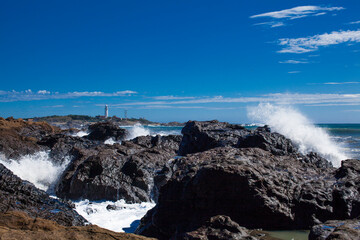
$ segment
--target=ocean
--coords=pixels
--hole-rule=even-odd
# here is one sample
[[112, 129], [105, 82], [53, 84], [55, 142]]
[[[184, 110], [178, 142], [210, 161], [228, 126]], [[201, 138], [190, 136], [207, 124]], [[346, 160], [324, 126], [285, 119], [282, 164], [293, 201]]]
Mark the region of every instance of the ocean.
[[360, 159], [360, 124], [317, 124], [317, 126], [323, 129], [330, 135], [331, 139], [335, 142], [342, 148], [346, 155], [350, 158]]

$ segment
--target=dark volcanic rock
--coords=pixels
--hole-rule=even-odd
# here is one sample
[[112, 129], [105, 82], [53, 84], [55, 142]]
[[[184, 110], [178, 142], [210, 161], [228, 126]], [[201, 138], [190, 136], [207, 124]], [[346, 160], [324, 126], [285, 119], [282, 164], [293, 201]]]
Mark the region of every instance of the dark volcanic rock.
[[154, 176], [156, 171], [160, 170], [167, 164], [168, 160], [175, 156], [181, 137], [179, 136], [161, 136], [149, 137], [140, 137], [130, 141], [123, 141], [122, 144], [106, 145], [100, 145], [88, 149], [80, 148], [73, 149], [75, 158], [64, 172], [58, 185], [56, 191], [57, 195], [64, 198], [77, 199], [85, 198], [91, 200], [113, 200], [124, 199], [129, 202], [135, 202], [150, 201], [153, 196], [157, 196], [157, 189], [154, 185]]
[[217, 215], [226, 215], [238, 224], [247, 228], [280, 229], [306, 229], [317, 223], [332, 219], [340, 219], [351, 218], [359, 215], [360, 201], [358, 175], [354, 174], [360, 165], [359, 161], [344, 162], [342, 169], [337, 171], [333, 168], [323, 168], [316, 165], [315, 156], [304, 156], [299, 154], [285, 155], [276, 155], [258, 148], [247, 148], [239, 149], [229, 147], [225, 148], [217, 148], [200, 153], [190, 155], [173, 161], [168, 170], [171, 174], [170, 180], [161, 188], [157, 205], [142, 220], [137, 232], [143, 235], [156, 237], [162, 239], [168, 239], [176, 234], [191, 232], [201, 227], [210, 218]]
[[56, 163], [62, 163], [68, 157], [77, 157], [77, 153], [78, 153], [76, 149], [89, 149], [98, 145], [92, 141], [85, 138], [76, 137], [62, 134], [54, 134], [46, 136], [39, 141], [38, 140], [38, 144], [47, 148], [50, 152], [50, 156], [52, 160]]
[[245, 136], [250, 132], [239, 125], [232, 125], [225, 122], [219, 122], [214, 120], [212, 121], [203, 121], [205, 122], [191, 121], [187, 122], [182, 131], [183, 137], [180, 146], [179, 151], [179, 155], [184, 155], [204, 151], [217, 147], [232, 146], [237, 146], [239, 137]]
[[90, 132], [87, 138], [91, 140], [104, 141], [110, 138], [112, 138], [117, 141], [124, 140], [126, 136], [127, 132], [126, 130], [121, 128], [117, 125], [111, 122], [99, 122], [89, 126], [89, 132]]
[[179, 234], [179, 236], [175, 236], [174, 239], [195, 240], [226, 240], [230, 239], [247, 240], [253, 240], [260, 239], [250, 235], [251, 231], [238, 225], [237, 223], [231, 220], [228, 216], [219, 215], [213, 217], [203, 226], [198, 229], [194, 230], [194, 231], [183, 234]]
[[15, 211], [13, 210], [25, 212], [32, 217], [39, 217], [55, 221], [59, 224], [67, 226], [76, 226], [83, 225], [87, 221], [76, 213], [69, 204], [49, 197], [50, 196], [43, 191], [38, 189], [30, 183], [22, 180], [1, 164], [0, 165], [0, 212]]
[[325, 222], [326, 223], [316, 225], [312, 227], [310, 232], [309, 239], [312, 240], [329, 240], [333, 239], [340, 240], [349, 240], [360, 239], [360, 219], [353, 219], [351, 220], [333, 220]]
[[5, 155], [6, 158], [10, 158], [15, 159], [20, 157], [21, 155], [32, 154], [38, 151], [43, 150], [37, 143], [38, 140], [47, 135], [55, 133], [60, 132], [60, 129], [52, 126], [44, 122], [27, 122], [21, 119], [16, 119], [10, 118], [6, 119], [0, 118], [0, 152]]
[[182, 130], [183, 138], [179, 150], [179, 155], [185, 156], [184, 155], [208, 150], [217, 147], [225, 147], [227, 146], [240, 148], [257, 147], [273, 153], [277, 155], [283, 155], [296, 152], [297, 150], [290, 140], [286, 138], [282, 135], [277, 133], [271, 133], [269, 127], [261, 127], [255, 130], [249, 130], [239, 125], [230, 124], [225, 122], [211, 121], [197, 122], [199, 121], [189, 121]]
[[290, 140], [286, 138], [282, 135], [277, 133], [272, 133], [268, 127], [260, 127], [248, 133], [250, 134], [240, 137], [237, 147], [242, 148], [247, 148], [251, 147], [252, 148], [257, 147], [267, 151], [269, 151], [276, 155], [284, 155], [298, 152], [297, 149]]

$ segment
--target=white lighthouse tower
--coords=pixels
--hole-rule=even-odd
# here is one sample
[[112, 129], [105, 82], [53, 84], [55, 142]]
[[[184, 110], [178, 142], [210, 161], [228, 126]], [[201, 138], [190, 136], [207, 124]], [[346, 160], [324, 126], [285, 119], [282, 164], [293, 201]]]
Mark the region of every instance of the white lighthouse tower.
[[108, 118], [108, 105], [105, 105], [105, 118]]

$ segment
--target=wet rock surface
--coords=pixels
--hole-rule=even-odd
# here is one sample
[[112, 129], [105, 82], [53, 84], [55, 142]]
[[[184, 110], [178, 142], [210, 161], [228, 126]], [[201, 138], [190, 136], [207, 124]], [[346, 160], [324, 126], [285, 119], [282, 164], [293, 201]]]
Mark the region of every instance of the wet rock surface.
[[38, 217], [55, 221], [56, 222], [61, 225], [70, 226], [80, 226], [85, 224], [86, 220], [75, 212], [67, 202], [51, 198], [43, 191], [37, 188], [32, 184], [19, 178], [1, 164], [0, 165], [0, 212], [5, 213], [9, 211], [22, 211], [35, 218]]
[[[170, 180], [161, 188], [158, 203], [149, 216], [144, 218], [138, 232], [147, 236], [154, 236], [164, 239], [171, 237], [175, 232], [184, 232], [191, 231], [201, 226], [207, 219], [217, 215], [226, 215], [241, 226], [249, 228], [282, 229], [307, 229], [316, 222], [338, 217], [337, 205], [332, 196], [335, 191], [344, 192], [349, 190], [343, 185], [337, 185], [334, 168], [325, 169], [317, 168], [315, 164], [304, 163], [298, 160], [299, 155], [291, 156], [278, 156], [258, 148], [249, 148], [239, 149], [227, 147], [228, 148], [217, 148], [178, 159], [174, 161], [170, 169], [172, 172]], [[346, 202], [351, 202], [356, 205], [350, 210], [349, 215], [356, 215], [357, 201], [357, 190], [352, 197], [347, 198]]]
[[161, 170], [168, 160], [175, 156], [181, 137], [179, 136], [157, 136], [153, 137], [149, 136], [147, 137], [140, 137], [130, 141], [123, 141], [122, 144], [106, 145], [101, 145], [91, 148], [74, 148], [73, 153], [74, 159], [65, 171], [57, 187], [56, 194], [62, 198], [77, 199], [102, 200], [114, 200], [124, 199], [128, 202], [135, 202], [150, 201], [154, 195], [157, 195], [157, 190], [154, 186], [154, 178], [156, 171]]
[[91, 140], [104, 141], [111, 138], [117, 141], [124, 140], [127, 134], [126, 130], [111, 122], [100, 122], [93, 124], [88, 127], [89, 135], [85, 137]]
[[197, 240], [225, 240], [229, 239], [250, 240], [254, 240], [261, 239], [251, 235], [251, 232], [252, 231], [240, 226], [236, 222], [232, 221], [230, 217], [222, 215], [218, 215], [213, 217], [205, 223], [205, 225], [191, 232], [188, 232], [184, 234], [180, 234], [173, 239]]
[[333, 220], [325, 222], [326, 223], [316, 225], [311, 228], [311, 231], [309, 237], [310, 240], [328, 240], [332, 239], [343, 240], [347, 240], [360, 239], [360, 219], [352, 219], [350, 220]]
[[217, 147], [227, 147], [227, 146], [239, 148], [256, 147], [269, 151], [277, 155], [284, 155], [297, 152], [296, 148], [289, 139], [285, 138], [283, 135], [276, 133], [271, 133], [269, 127], [261, 127], [254, 130], [250, 130], [246, 129], [240, 125], [231, 124], [214, 120], [215, 121], [206, 121], [202, 122], [196, 121], [189, 121], [182, 130], [183, 138], [179, 150], [179, 155], [184, 155], [208, 150]]

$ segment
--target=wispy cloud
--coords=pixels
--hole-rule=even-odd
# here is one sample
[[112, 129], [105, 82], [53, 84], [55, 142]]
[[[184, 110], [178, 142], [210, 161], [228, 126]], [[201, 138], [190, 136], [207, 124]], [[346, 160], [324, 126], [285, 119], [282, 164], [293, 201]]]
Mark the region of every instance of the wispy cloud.
[[337, 85], [352, 84], [359, 84], [360, 82], [327, 82], [322, 84], [329, 85]]
[[62, 108], [65, 106], [63, 105], [54, 105], [50, 106], [44, 106], [44, 108]]
[[232, 110], [237, 109], [239, 108], [233, 107], [216, 107], [198, 106], [183, 106], [165, 105], [147, 105], [145, 106], [136, 108], [139, 109], [198, 109], [215, 110]]
[[279, 40], [279, 45], [284, 47], [282, 50], [278, 51], [280, 53], [303, 53], [315, 51], [319, 49], [319, 47], [324, 47], [332, 45], [335, 45], [348, 42], [349, 43], [356, 43], [360, 42], [360, 30], [353, 31], [347, 30], [349, 31], [334, 31], [330, 33], [301, 38], [283, 38]]
[[153, 99], [160, 100], [174, 100], [189, 99], [193, 99], [196, 97], [190, 97], [174, 96], [170, 95], [168, 96], [158, 96], [152, 97]]
[[292, 74], [302, 73], [300, 72], [302, 71], [290, 71], [287, 73]]
[[360, 21], [355, 21], [353, 22], [347, 23], [352, 25], [356, 24], [360, 24]]
[[129, 90], [113, 92], [114, 93], [107, 93], [98, 91], [88, 92], [90, 91], [78, 92], [79, 91], [64, 93], [52, 92], [45, 90], [33, 91], [30, 89], [23, 91], [0, 91], [0, 102], [4, 102], [27, 101], [39, 100], [52, 99], [66, 99], [70, 98], [89, 97], [108, 97], [125, 96], [129, 96], [137, 93], [137, 92]]
[[[324, 105], [328, 104], [332, 105], [336, 104], [337, 105], [360, 105], [360, 94], [312, 94], [290, 93], [273, 93], [264, 95], [252, 97], [246, 97], [228, 98], [219, 96], [215, 97], [210, 97], [194, 99], [190, 100], [174, 101], [151, 101], [147, 102], [143, 101], [117, 104], [110, 105], [116, 107], [130, 107], [155, 108], [215, 108], [210, 106], [208, 106], [202, 104], [221, 103], [249, 103], [270, 102], [280, 104], [289, 104]], [[195, 103], [197, 105], [190, 106]]]
[[283, 22], [279, 21], [268, 21], [270, 22], [265, 22], [253, 24], [256, 26], [262, 25], [269, 26], [272, 28], [284, 26], [286, 25]]
[[306, 61], [294, 60], [287, 60], [285, 61], [279, 61], [279, 63], [284, 64], [305, 64], [310, 63]]
[[343, 110], [343, 112], [360, 112], [360, 109], [351, 109], [349, 110]]
[[341, 7], [330, 7], [310, 6], [300, 6], [289, 9], [285, 9], [285, 10], [269, 12], [256, 15], [250, 16], [250, 18], [254, 18], [267, 17], [278, 19], [290, 19], [290, 20], [307, 17], [310, 16], [318, 16], [326, 14], [326, 12], [343, 10], [345, 8]]

